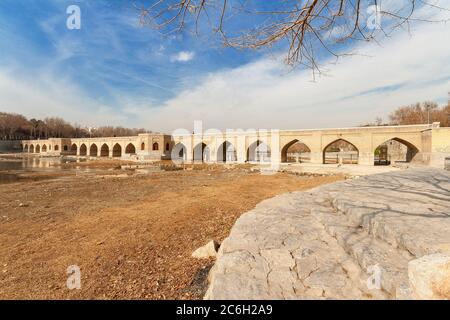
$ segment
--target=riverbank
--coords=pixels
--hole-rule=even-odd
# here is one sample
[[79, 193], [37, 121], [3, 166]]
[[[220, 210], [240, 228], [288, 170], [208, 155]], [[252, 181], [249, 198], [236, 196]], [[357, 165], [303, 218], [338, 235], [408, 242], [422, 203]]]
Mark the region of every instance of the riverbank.
[[[191, 166], [178, 170], [156, 170], [152, 172], [118, 169], [119, 164], [110, 162], [95, 168], [82, 164], [90, 170], [63, 170], [52, 173], [52, 179], [18, 181], [0, 185], [0, 204], [2, 208], [0, 220], [0, 299], [201, 299], [204, 293], [207, 273], [212, 264], [211, 260], [196, 260], [190, 257], [192, 252], [212, 239], [220, 241], [227, 237], [234, 222], [242, 213], [251, 209], [262, 200], [287, 192], [306, 189], [343, 179], [343, 176], [298, 176], [286, 173], [263, 175], [251, 171], [250, 166], [213, 166], [209, 167]], [[66, 268], [71, 265], [78, 265], [81, 270], [81, 290], [68, 290], [66, 286]], [[66, 166], [78, 166], [74, 162]]]

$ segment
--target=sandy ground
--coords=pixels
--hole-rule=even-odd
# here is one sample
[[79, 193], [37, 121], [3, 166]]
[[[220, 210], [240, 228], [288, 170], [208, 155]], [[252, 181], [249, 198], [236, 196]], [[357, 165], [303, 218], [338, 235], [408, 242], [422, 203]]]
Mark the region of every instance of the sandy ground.
[[[243, 213], [251, 209], [262, 200], [284, 192], [303, 190], [342, 179], [342, 176], [311, 177], [282, 173], [274, 175], [263, 175], [249, 170], [245, 166], [233, 169], [215, 166], [208, 169], [154, 172], [149, 174], [137, 174], [133, 171], [115, 170], [106, 170], [108, 166], [117, 167], [118, 163], [103, 165], [96, 163], [96, 168], [104, 168], [104, 172], [73, 174], [73, 172], [47, 174], [39, 179], [30, 178], [0, 185], [0, 299], [200, 299], [204, 293], [207, 273], [213, 261], [192, 259], [190, 255], [197, 248], [214, 239], [221, 241], [227, 236], [236, 219]], [[66, 286], [67, 275], [66, 270], [69, 265], [79, 265], [82, 277], [80, 290], [69, 290]]]

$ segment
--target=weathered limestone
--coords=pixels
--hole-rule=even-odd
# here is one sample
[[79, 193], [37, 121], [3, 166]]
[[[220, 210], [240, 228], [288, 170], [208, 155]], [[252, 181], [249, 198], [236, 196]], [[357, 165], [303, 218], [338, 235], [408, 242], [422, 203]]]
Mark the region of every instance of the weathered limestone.
[[[328, 298], [339, 299], [420, 298], [427, 296], [443, 298], [448, 287], [447, 277], [448, 270], [444, 260], [428, 260], [417, 262], [409, 262], [427, 255], [440, 254], [450, 255], [450, 172], [430, 168], [405, 170], [374, 175], [323, 186], [310, 191], [286, 194], [264, 201], [238, 219], [229, 236], [221, 245], [216, 262], [210, 274], [210, 284], [205, 299], [295, 299]], [[430, 274], [423, 272], [425, 263], [434, 267]], [[410, 269], [408, 278], [408, 263]]]
[[216, 257], [217, 251], [219, 247], [219, 244], [214, 240], [212, 240], [205, 245], [197, 249], [192, 253], [192, 257], [202, 259], [207, 258]]
[[412, 298], [419, 299], [450, 299], [450, 255], [438, 254], [434, 254], [432, 255], [428, 255], [409, 262], [409, 276]]

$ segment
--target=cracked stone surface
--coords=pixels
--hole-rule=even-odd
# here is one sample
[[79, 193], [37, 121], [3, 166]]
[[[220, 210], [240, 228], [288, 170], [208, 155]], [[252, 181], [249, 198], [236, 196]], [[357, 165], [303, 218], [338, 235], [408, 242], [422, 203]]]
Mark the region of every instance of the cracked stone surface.
[[[216, 262], [209, 275], [209, 287], [204, 299], [400, 299], [411, 298], [411, 284], [408, 275], [408, 263], [423, 256], [437, 254], [450, 255], [450, 172], [431, 168], [418, 168], [373, 175], [322, 186], [309, 191], [284, 194], [262, 202], [239, 218], [219, 250]], [[375, 288], [367, 285], [368, 279], [372, 277], [374, 265], [380, 269], [379, 280]]]

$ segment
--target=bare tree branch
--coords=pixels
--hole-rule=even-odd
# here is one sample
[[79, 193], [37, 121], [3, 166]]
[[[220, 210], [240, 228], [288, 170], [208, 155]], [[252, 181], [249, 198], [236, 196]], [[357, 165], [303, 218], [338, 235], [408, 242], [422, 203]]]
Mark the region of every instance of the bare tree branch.
[[[211, 30], [219, 35], [224, 46], [245, 49], [257, 49], [274, 46], [283, 41], [287, 41], [286, 63], [294, 66], [299, 64], [304, 65], [316, 71], [320, 71], [317, 61], [317, 51], [323, 49], [336, 58], [350, 53], [337, 50], [350, 41], [378, 41], [376, 37], [387, 37], [398, 28], [408, 27], [412, 21], [431, 22], [442, 22], [447, 20], [438, 19], [434, 20], [414, 15], [421, 8], [431, 8], [437, 12], [450, 10], [439, 5], [435, 1], [417, 0], [404, 0], [405, 6], [399, 6], [397, 2], [392, 2], [398, 7], [386, 7], [381, 0], [281, 0], [269, 2], [274, 9], [262, 10], [253, 1], [237, 0], [155, 0], [150, 6], [139, 8], [141, 25], [149, 25], [165, 33], [179, 32], [193, 27], [195, 34], [198, 34], [203, 15], [207, 18]], [[236, 30], [235, 24], [227, 23], [233, 19], [242, 19], [245, 25], [247, 16], [257, 21], [252, 27]]]

